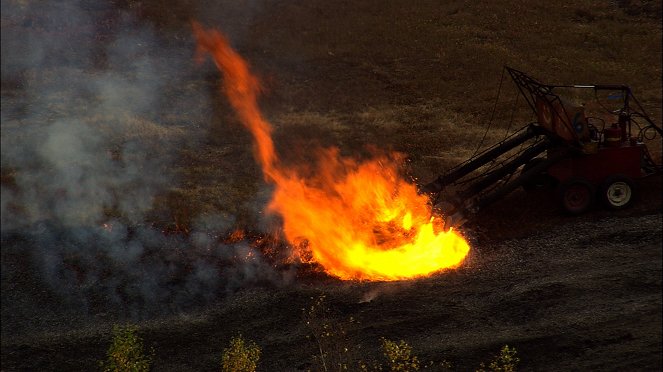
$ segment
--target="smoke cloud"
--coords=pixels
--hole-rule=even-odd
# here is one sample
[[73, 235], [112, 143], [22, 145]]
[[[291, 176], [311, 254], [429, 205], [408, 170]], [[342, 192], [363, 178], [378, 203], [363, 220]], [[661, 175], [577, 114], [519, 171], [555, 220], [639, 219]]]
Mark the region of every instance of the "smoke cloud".
[[20, 290], [35, 285], [24, 273], [34, 271], [40, 283], [59, 299], [48, 311], [92, 315], [110, 312], [118, 317], [141, 318], [180, 311], [210, 302], [243, 286], [259, 283], [288, 283], [291, 274], [278, 271], [247, 242], [224, 243], [221, 237], [233, 227], [234, 217], [225, 215], [209, 216], [197, 219], [189, 236], [170, 235], [145, 222], [157, 196], [178, 183], [171, 166], [178, 150], [192, 143], [192, 128], [204, 122], [210, 103], [206, 91], [186, 82], [205, 73], [193, 62], [193, 40], [160, 38], [147, 22], [138, 22], [132, 15], [108, 2], [64, 2], [2, 1], [2, 20], [1, 207], [3, 297], [2, 301], [3, 335], [21, 328], [26, 314], [25, 300], [39, 305], [41, 295]]

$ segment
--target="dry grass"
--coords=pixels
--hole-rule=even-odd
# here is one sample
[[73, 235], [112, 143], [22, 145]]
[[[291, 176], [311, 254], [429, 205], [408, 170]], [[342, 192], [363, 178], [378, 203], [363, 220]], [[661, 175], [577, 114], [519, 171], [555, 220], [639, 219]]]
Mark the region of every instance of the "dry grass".
[[[308, 161], [315, 146], [338, 146], [345, 155], [364, 156], [366, 144], [401, 152], [408, 155], [407, 173], [424, 183], [475, 153], [496, 98], [502, 66], [507, 64], [528, 72], [544, 82], [557, 83], [612, 82], [629, 83], [655, 121], [661, 123], [661, 47], [660, 6], [647, 2], [577, 2], [570, 4], [559, 1], [525, 4], [502, 0], [470, 5], [457, 1], [422, 1], [415, 7], [405, 3], [265, 2], [246, 7], [229, 2], [171, 1], [167, 7], [156, 1], [126, 2], [119, 5], [154, 26], [161, 38], [188, 39], [190, 18], [196, 17], [227, 32], [264, 81], [266, 93], [262, 102], [268, 116], [274, 124], [276, 145], [285, 161]], [[41, 97], [46, 115], [32, 123], [5, 121], [2, 125], [47, 125], [54, 118], [73, 114], [112, 139], [109, 151], [131, 141], [138, 141], [150, 151], [164, 151], [173, 157], [170, 169], [177, 175], [171, 189], [158, 196], [150, 218], [166, 223], [189, 224], [200, 216], [218, 214], [233, 215], [240, 223], [255, 224], [266, 190], [251, 156], [250, 138], [237, 123], [221, 96], [215, 90], [217, 76], [214, 72], [205, 81], [193, 75], [170, 90], [170, 97], [213, 93], [208, 100], [186, 100], [191, 104], [159, 115], [139, 116], [121, 111], [87, 114], [91, 101], [77, 92], [58, 89]], [[482, 146], [488, 146], [532, 119], [527, 110], [518, 111], [511, 122], [511, 106], [517, 93], [508, 79], [504, 82], [491, 130]], [[56, 65], [48, 69], [23, 71], [25, 81], [57, 82], [57, 76], [71, 74], [70, 67]], [[652, 142], [654, 157], [661, 157], [660, 140]], [[3, 180], [11, 180], [11, 166], [3, 168]], [[159, 78], [167, 82], [170, 76], [164, 72]], [[3, 94], [12, 92], [3, 84]]]
[[[189, 21], [192, 17], [225, 31], [263, 80], [266, 91], [260, 105], [274, 126], [277, 149], [287, 162], [310, 158], [314, 146], [338, 146], [343, 154], [364, 157], [367, 144], [407, 154], [407, 172], [422, 184], [475, 153], [494, 105], [503, 65], [510, 65], [549, 83], [628, 83], [656, 122], [661, 124], [661, 2], [643, 1], [576, 1], [519, 2], [500, 0], [470, 4], [464, 1], [355, 1], [262, 1], [128, 0], [112, 2], [91, 11], [109, 14], [110, 29], [116, 7], [135, 15], [137, 23], [153, 31], [159, 47], [169, 48], [154, 60], [166, 60], [174, 50], [183, 61], [191, 61], [193, 52]], [[219, 76], [213, 66], [182, 63], [177, 68], [189, 69], [173, 78], [173, 71], [164, 70], [155, 76], [165, 100], [153, 103], [145, 115], [120, 107], [108, 111], [94, 110], [99, 101], [76, 89], [79, 84], [59, 84], [61, 77], [79, 74], [71, 65], [53, 58], [44, 69], [28, 69], [2, 83], [2, 142], [19, 148], [26, 137], [45, 130], [60, 118], [74, 117], [107, 139], [99, 150], [113, 157], [128, 143], [139, 144], [171, 177], [171, 183], [156, 196], [145, 221], [183, 230], [212, 218], [250, 229], [261, 227], [262, 211], [270, 194], [252, 157], [252, 143], [217, 89]], [[254, 303], [239, 308], [220, 307], [212, 318], [194, 322], [155, 324], [153, 331], [166, 346], [160, 357], [163, 363], [193, 363], [218, 366], [218, 343], [200, 351], [201, 360], [191, 361], [188, 356], [172, 357], [188, 340], [187, 354], [200, 339], [191, 326], [215, 342], [232, 329], [261, 332], [272, 348], [264, 356], [281, 367], [292, 367], [302, 355], [293, 355], [304, 343], [303, 330], [293, 318], [292, 311], [306, 305], [309, 295], [298, 288], [292, 291], [265, 291], [262, 298], [247, 294]], [[367, 326], [368, 333], [390, 327], [423, 335], [430, 328], [408, 328], [407, 317], [416, 316], [458, 338], [444, 342], [472, 355], [478, 339], [485, 343], [486, 333], [494, 331], [482, 323], [468, 334], [443, 318], [426, 318], [431, 314], [459, 313], [452, 320], [464, 319], [465, 310], [448, 300], [459, 294], [452, 284], [428, 289], [422, 299], [373, 302], [380, 320]], [[518, 111], [510, 124], [511, 106], [516, 92], [508, 79], [503, 86], [492, 129], [483, 144], [484, 148], [532, 119], [527, 110]], [[481, 291], [523, 268], [519, 262], [485, 283], [480, 276], [459, 273], [477, 281], [466, 290], [478, 299], [470, 307], [487, 306], [486, 314], [493, 314]], [[550, 228], [549, 216], [533, 223], [524, 212], [515, 222], [498, 211], [484, 215], [506, 231], [521, 223]], [[102, 348], [96, 329], [92, 335], [70, 334], [89, 358]], [[30, 23], [2, 11], [2, 34], [14, 27], [30, 29], [41, 27], [39, 22]], [[15, 188], [18, 169], [3, 157], [1, 179], [2, 187]], [[545, 256], [532, 271], [547, 273], [550, 263], [569, 252], [541, 249]], [[18, 107], [32, 83], [50, 88], [40, 92], [36, 106]], [[113, 39], [101, 39], [90, 57], [103, 69], [109, 62], [101, 52]], [[76, 58], [87, 45], [76, 45], [70, 50], [57, 51], [57, 57]], [[430, 355], [443, 349], [421, 339], [414, 346]], [[44, 337], [36, 353], [48, 353], [52, 343]], [[661, 159], [661, 141], [652, 141], [652, 151]], [[81, 82], [98, 77], [97, 71], [84, 71]], [[528, 200], [507, 208], [536, 208]], [[534, 336], [551, 335], [547, 322]], [[599, 259], [615, 250], [596, 249]], [[614, 299], [606, 295], [606, 308], [614, 308]], [[568, 246], [584, 254], [590, 247]], [[402, 308], [415, 309], [406, 316], [397, 311]], [[552, 333], [551, 343], [567, 335]], [[560, 241], [559, 250], [575, 242]], [[58, 360], [70, 368], [75, 360]], [[510, 288], [511, 282], [503, 281], [499, 289]], [[3, 1], [23, 5], [33, 1]], [[39, 38], [49, 40], [48, 33], [38, 33]], [[645, 254], [643, 249], [622, 251]], [[603, 231], [598, 225], [586, 231]], [[445, 281], [459, 281], [452, 274]], [[533, 337], [527, 329], [521, 337]], [[609, 292], [592, 290], [598, 296]], [[273, 303], [279, 311], [264, 306]]]
[[[656, 121], [660, 123], [661, 33], [657, 18], [661, 11], [653, 8], [621, 8], [615, 4], [584, 1], [571, 5], [561, 2], [525, 5], [504, 1], [468, 6], [460, 2], [421, 2], [415, 7], [389, 3], [375, 7], [368, 3], [268, 3], [254, 13], [253, 21], [236, 40], [240, 49], [266, 81], [267, 91], [263, 101], [276, 128], [275, 136], [281, 155], [287, 159], [306, 157], [313, 146], [339, 146], [344, 154], [362, 155], [364, 146], [371, 144], [405, 153], [409, 156], [408, 172], [423, 183], [473, 154], [484, 132], [497, 92], [502, 66], [508, 64], [528, 72], [542, 81], [552, 83], [619, 82], [628, 83]], [[493, 126], [483, 145], [487, 146], [502, 138], [508, 129], [520, 127], [532, 119], [527, 111], [519, 111], [510, 124], [511, 106], [517, 92], [507, 78], [504, 83]], [[225, 23], [210, 15], [207, 23], [225, 29]], [[660, 141], [653, 141], [653, 152], [660, 154]], [[232, 35], [236, 30], [231, 22], [228, 26]]]

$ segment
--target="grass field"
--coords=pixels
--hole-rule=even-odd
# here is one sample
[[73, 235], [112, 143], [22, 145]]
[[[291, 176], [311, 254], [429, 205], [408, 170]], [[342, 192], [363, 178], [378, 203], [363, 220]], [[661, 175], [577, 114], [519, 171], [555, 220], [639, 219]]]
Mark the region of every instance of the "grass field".
[[[227, 235], [239, 228], [266, 252], [288, 250], [279, 237], [279, 220], [263, 212], [272, 192], [253, 157], [251, 140], [219, 89], [220, 75], [210, 61], [195, 63], [191, 20], [222, 30], [260, 78], [264, 91], [259, 104], [274, 127], [276, 150], [285, 163], [310, 161], [317, 146], [337, 146], [343, 155], [365, 158], [373, 147], [405, 154], [404, 173], [421, 185], [535, 119], [502, 69], [507, 64], [550, 84], [627, 83], [657, 125], [663, 121], [661, 1], [441, 1], [277, 1], [131, 0], [46, 3], [28, 0], [9, 0], [2, 3], [2, 293], [2, 370], [90, 370], [104, 356], [113, 323], [137, 321], [148, 345], [157, 347], [155, 366], [160, 370], [217, 370], [222, 346], [237, 330], [264, 345], [262, 370], [315, 370], [300, 315], [313, 296], [326, 292], [339, 317], [360, 316], [366, 323], [349, 331], [350, 338], [377, 356], [380, 337], [406, 338], [426, 358], [440, 363], [443, 354], [452, 356], [459, 370], [474, 369], [505, 343], [516, 343], [526, 369], [551, 370], [576, 366], [599, 369], [660, 367], [660, 333], [646, 331], [634, 319], [641, 316], [660, 325], [660, 261], [660, 248], [660, 176], [642, 184], [640, 201], [628, 212], [596, 211], [579, 219], [599, 242], [624, 253], [616, 259], [573, 233], [575, 220], [563, 215], [547, 195], [525, 196], [521, 191], [478, 216], [470, 232], [475, 256], [466, 268], [413, 283], [381, 284], [337, 282], [306, 267], [282, 267], [267, 259], [234, 266], [227, 263], [247, 250]], [[646, 233], [639, 256], [622, 240], [601, 234], [601, 221], [630, 239]], [[629, 263], [613, 293], [600, 292], [621, 257]], [[585, 249], [598, 268], [584, 273], [576, 249]], [[578, 311], [577, 317], [552, 315], [528, 300], [528, 295], [556, 311]], [[662, 162], [661, 137], [646, 142], [654, 158]], [[568, 239], [552, 247], [546, 244], [558, 224]], [[555, 263], [548, 268], [525, 239], [532, 236], [534, 247], [547, 246], [543, 259]], [[592, 321], [582, 303], [593, 303], [604, 313]], [[508, 281], [512, 272], [532, 281], [531, 287]], [[616, 295], [616, 309], [609, 310], [609, 295]], [[582, 103], [592, 95], [569, 97]], [[576, 329], [568, 335], [554, 325]], [[364, 299], [379, 292], [377, 303]], [[641, 297], [630, 297], [631, 285]], [[557, 360], [549, 348], [568, 360]], [[504, 291], [505, 298], [487, 293]], [[588, 111], [601, 108], [587, 102]], [[490, 302], [481, 304], [482, 292]]]

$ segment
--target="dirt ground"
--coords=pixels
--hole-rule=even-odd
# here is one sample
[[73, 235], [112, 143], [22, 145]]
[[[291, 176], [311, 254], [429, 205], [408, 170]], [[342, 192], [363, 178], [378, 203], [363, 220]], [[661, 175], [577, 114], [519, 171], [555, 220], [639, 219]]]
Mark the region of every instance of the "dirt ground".
[[[661, 269], [662, 257], [661, 212], [639, 205], [641, 210], [615, 214], [598, 211], [583, 217], [563, 217], [553, 225], [529, 229], [519, 228], [517, 219], [501, 224], [500, 229], [518, 230], [524, 237], [489, 241], [476, 237], [469, 259], [461, 268], [414, 281], [387, 283], [345, 283], [304, 273], [292, 284], [282, 287], [268, 285], [246, 288], [196, 311], [140, 322], [140, 332], [147, 346], [156, 349], [155, 370], [188, 371], [217, 370], [222, 345], [239, 332], [257, 342], [264, 352], [259, 370], [272, 371], [305, 370], [320, 367], [312, 361], [317, 352], [303, 321], [303, 311], [319, 294], [325, 294], [331, 315], [323, 320], [346, 330], [335, 342], [350, 347], [349, 361], [367, 360], [379, 355], [379, 338], [406, 340], [422, 361], [439, 364], [443, 360], [451, 362], [455, 370], [472, 370], [491, 358], [505, 344], [516, 347], [523, 370], [658, 370], [661, 366]], [[108, 346], [110, 321], [106, 315], [96, 315], [65, 332], [24, 329], [16, 334], [3, 333], [3, 370], [91, 370]], [[21, 305], [9, 304], [3, 298], [3, 320], [8, 321], [6, 310], [26, 311]], [[529, 218], [555, 219], [555, 212], [529, 214]], [[516, 203], [527, 195], [513, 195], [510, 201]], [[4, 271], [13, 263], [3, 256]]]
[[[463, 266], [422, 279], [389, 283], [343, 282], [322, 274], [315, 266], [281, 262], [287, 244], [265, 232], [276, 222], [262, 213], [270, 194], [252, 157], [250, 139], [218, 91], [219, 76], [211, 64], [194, 64], [190, 19], [224, 30], [262, 78], [265, 90], [261, 106], [275, 127], [275, 146], [286, 162], [308, 155], [313, 146], [338, 146], [343, 154], [362, 155], [367, 144], [408, 154], [407, 173], [422, 184], [471, 155], [477, 145], [487, 147], [532, 117], [527, 111], [510, 111], [515, 91], [506, 81], [486, 143], [479, 143], [495, 100], [503, 65], [512, 65], [550, 83], [628, 83], [656, 123], [661, 124], [661, 3], [647, 1], [515, 3], [503, 0], [473, 4], [462, 1], [385, 2], [381, 1], [146, 1], [82, 2], [58, 7], [31, 1], [7, 1], [2, 4], [2, 278], [1, 371], [96, 371], [110, 344], [113, 324], [133, 323], [154, 355], [154, 371], [218, 371], [222, 350], [238, 332], [262, 347], [259, 371], [321, 371], [314, 331], [304, 323], [304, 310], [324, 294], [326, 313], [312, 320], [315, 326], [329, 324], [328, 358], [358, 369], [358, 362], [381, 360], [380, 339], [405, 340], [429, 370], [441, 370], [445, 360], [457, 371], [475, 370], [507, 345], [517, 348], [521, 370], [662, 370], [662, 183], [660, 174], [637, 181], [638, 198], [628, 210], [610, 211], [598, 207], [579, 217], [563, 213], [549, 190], [515, 191], [476, 216], [461, 229], [473, 247]], [[248, 244], [260, 247], [263, 257], [242, 261]], [[654, 158], [661, 161], [661, 140], [647, 141]], [[226, 237], [234, 229], [246, 230], [246, 240]], [[88, 195], [80, 191], [79, 183], [102, 191]], [[79, 137], [91, 144], [48, 140]], [[77, 123], [70, 132], [61, 122]]]

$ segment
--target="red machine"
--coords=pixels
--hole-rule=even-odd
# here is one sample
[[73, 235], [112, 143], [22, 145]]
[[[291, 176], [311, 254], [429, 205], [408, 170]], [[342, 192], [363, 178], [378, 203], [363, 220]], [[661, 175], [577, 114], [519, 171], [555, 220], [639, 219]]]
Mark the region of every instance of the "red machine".
[[[474, 213], [519, 187], [529, 189], [550, 185], [556, 185], [558, 197], [564, 209], [573, 214], [583, 213], [591, 207], [597, 196], [607, 208], [618, 209], [627, 207], [633, 200], [635, 189], [634, 180], [661, 172], [661, 165], [655, 164], [644, 143], [644, 139], [652, 140], [657, 134], [663, 136], [662, 130], [646, 114], [628, 86], [622, 85], [546, 85], [515, 69], [504, 67], [536, 116], [537, 122], [528, 124], [500, 142], [460, 164], [423, 187], [422, 191], [446, 202], [447, 224], [457, 226], [465, 222], [467, 215]], [[587, 117], [583, 106], [576, 105], [556, 94], [559, 89], [592, 90], [598, 102], [597, 92], [606, 91], [617, 94], [620, 104], [618, 110], [610, 110], [601, 105], [614, 121], [608, 124], [603, 119]], [[454, 188], [453, 193], [439, 197], [441, 193]], [[473, 174], [477, 170], [481, 170], [479, 175]]]

